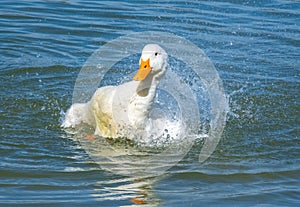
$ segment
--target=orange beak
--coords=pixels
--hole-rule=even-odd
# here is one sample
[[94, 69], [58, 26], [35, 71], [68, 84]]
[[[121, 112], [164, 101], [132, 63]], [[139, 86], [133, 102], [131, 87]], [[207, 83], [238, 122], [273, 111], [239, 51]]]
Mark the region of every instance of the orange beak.
[[135, 75], [133, 79], [133, 80], [140, 81], [144, 80], [148, 75], [150, 73], [152, 68], [150, 66], [150, 58], [145, 61], [144, 62], [142, 58], [141, 61], [140, 67], [138, 71]]

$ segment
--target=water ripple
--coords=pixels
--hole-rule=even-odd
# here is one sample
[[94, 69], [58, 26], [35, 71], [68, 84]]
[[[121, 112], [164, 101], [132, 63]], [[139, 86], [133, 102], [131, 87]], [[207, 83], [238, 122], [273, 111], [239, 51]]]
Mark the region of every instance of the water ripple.
[[[299, 63], [300, 29], [299, 25], [300, 7], [299, 1], [278, 0], [274, 1], [237, 1], [233, 0], [213, 1], [167, 1], [83, 1], [76, 0], [32, 1], [21, 0], [16, 3], [9, 0], [1, 0], [0, 7], [0, 152], [2, 159], [0, 163], [0, 205], [16, 205], [39, 206], [43, 205], [100, 206], [136, 206], [136, 201], [151, 206], [217, 205], [231, 206], [238, 205], [295, 206], [299, 205], [299, 153], [300, 149], [299, 136]], [[93, 162], [77, 141], [63, 132], [60, 127], [60, 119], [71, 103], [73, 87], [78, 73], [86, 60], [98, 47], [115, 38], [134, 32], [150, 30], [170, 32], [188, 39], [204, 50], [216, 67], [223, 81], [230, 105], [230, 110], [225, 131], [217, 149], [207, 162], [200, 165], [197, 161], [199, 151], [204, 143], [197, 143], [186, 157], [179, 163], [168, 171], [168, 176], [156, 178], [124, 177], [105, 171]]]

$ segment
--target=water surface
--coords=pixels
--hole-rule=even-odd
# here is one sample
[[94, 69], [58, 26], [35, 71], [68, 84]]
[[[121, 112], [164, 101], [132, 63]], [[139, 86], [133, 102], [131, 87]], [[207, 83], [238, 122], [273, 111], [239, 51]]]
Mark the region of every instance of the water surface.
[[[67, 1], [29, 1], [21, 0], [17, 3], [6, 0], [1, 0], [0, 7], [0, 150], [2, 158], [0, 164], [0, 205], [8, 206], [135, 206], [131, 199], [139, 197], [151, 206], [298, 206], [300, 201], [299, 190], [300, 159], [299, 118], [299, 88], [300, 5], [299, 1], [186, 1], [116, 1], [108, 2], [71, 0]], [[201, 144], [196, 144], [184, 159], [161, 176], [148, 178], [122, 176], [104, 169], [92, 160], [76, 141], [60, 128], [62, 115], [71, 104], [74, 84], [81, 67], [92, 53], [107, 42], [123, 35], [150, 30], [168, 32], [184, 37], [202, 49], [215, 65], [223, 82], [229, 100], [230, 110], [222, 139], [213, 155], [204, 164], [197, 163]]]

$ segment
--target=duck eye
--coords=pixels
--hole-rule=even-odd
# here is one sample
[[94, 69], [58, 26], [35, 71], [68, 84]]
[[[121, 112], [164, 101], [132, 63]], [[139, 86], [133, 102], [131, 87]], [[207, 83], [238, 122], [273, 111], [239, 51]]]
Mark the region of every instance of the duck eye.
[[156, 52], [155, 55], [156, 57], [158, 54], [158, 52]]

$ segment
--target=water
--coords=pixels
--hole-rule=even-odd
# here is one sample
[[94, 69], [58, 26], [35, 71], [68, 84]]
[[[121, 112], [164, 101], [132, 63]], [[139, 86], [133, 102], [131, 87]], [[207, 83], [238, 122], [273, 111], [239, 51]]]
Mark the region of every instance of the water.
[[[28, 1], [22, 0], [17, 3], [4, 0], [0, 2], [0, 69], [0, 128], [1, 132], [0, 146], [1, 150], [0, 175], [0, 206], [135, 206], [133, 199], [147, 202], [143, 206], [261, 206], [298, 206], [300, 201], [299, 190], [300, 157], [299, 122], [299, 75], [300, 5], [298, 1], [188, 1], [127, 1], [104, 2], [92, 1]], [[221, 77], [228, 97], [230, 109], [222, 139], [212, 156], [203, 164], [198, 163], [198, 155], [202, 144], [197, 142], [183, 160], [162, 175], [149, 177], [126, 177], [105, 169], [94, 162], [75, 139], [60, 128], [63, 114], [71, 104], [74, 84], [77, 76], [88, 57], [100, 46], [120, 36], [149, 30], [170, 32], [188, 39], [202, 49], [214, 64]]]

